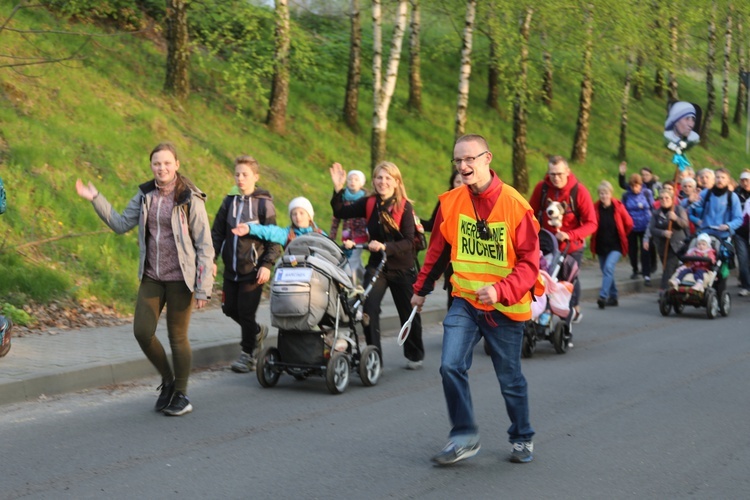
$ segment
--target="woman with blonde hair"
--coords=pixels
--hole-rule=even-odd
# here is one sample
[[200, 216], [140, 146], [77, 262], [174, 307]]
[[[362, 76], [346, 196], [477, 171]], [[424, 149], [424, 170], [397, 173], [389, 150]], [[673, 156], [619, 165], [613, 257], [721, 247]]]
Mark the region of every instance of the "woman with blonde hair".
[[[370, 252], [363, 283], [369, 283], [381, 260], [381, 252], [385, 252], [386, 264], [373, 286], [364, 304], [364, 313], [370, 319], [364, 328], [367, 343], [378, 348], [382, 359], [380, 335], [380, 314], [381, 302], [387, 289], [390, 290], [402, 324], [407, 321], [411, 313], [412, 287], [416, 277], [414, 246], [415, 224], [413, 207], [407, 196], [401, 173], [397, 166], [390, 162], [382, 162], [373, 169], [372, 182], [374, 194], [360, 199], [351, 204], [346, 205], [343, 195], [347, 175], [341, 164], [335, 163], [329, 168], [335, 191], [331, 201], [334, 216], [340, 219], [364, 217], [367, 221], [367, 228], [370, 240], [367, 247]], [[407, 369], [414, 370], [422, 367], [424, 352], [422, 337], [421, 317], [417, 314], [414, 318], [409, 336], [404, 344], [404, 354], [407, 359]], [[349, 245], [354, 242], [344, 242]]]

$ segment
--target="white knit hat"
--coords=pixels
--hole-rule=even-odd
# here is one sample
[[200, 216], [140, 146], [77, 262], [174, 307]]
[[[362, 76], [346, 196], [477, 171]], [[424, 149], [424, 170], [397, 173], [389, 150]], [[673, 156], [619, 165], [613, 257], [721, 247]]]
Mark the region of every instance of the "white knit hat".
[[311, 219], [314, 219], [314, 211], [313, 207], [311, 203], [307, 198], [303, 197], [297, 197], [292, 200], [289, 204], [288, 209], [289, 216], [291, 217], [291, 213], [293, 209], [297, 208], [301, 208], [307, 211]]
[[353, 176], [357, 176], [360, 180], [362, 185], [364, 186], [366, 182], [366, 177], [364, 173], [362, 171], [358, 170], [350, 170], [347, 175], [347, 179]]
[[696, 117], [696, 110], [693, 104], [683, 101], [678, 101], [673, 104], [669, 110], [668, 116], [665, 125], [665, 130], [671, 130], [678, 121], [683, 118], [689, 116]]
[[704, 241], [710, 245], [711, 239], [710, 241], [710, 236], [706, 233], [701, 233], [697, 238], [697, 242]]

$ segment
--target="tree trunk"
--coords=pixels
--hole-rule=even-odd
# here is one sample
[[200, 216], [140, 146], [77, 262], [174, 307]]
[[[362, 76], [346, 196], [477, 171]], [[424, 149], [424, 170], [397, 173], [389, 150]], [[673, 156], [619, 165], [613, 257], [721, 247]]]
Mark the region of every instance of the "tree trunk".
[[744, 45], [745, 41], [741, 21], [742, 17], [739, 15], [737, 26], [737, 40], [735, 44], [737, 48], [738, 72], [738, 88], [733, 122], [737, 125], [741, 125], [743, 116], [746, 111], [746, 105], [747, 89], [741, 76], [743, 72], [747, 71]]
[[571, 161], [577, 163], [584, 163], [586, 159], [593, 91], [592, 78], [593, 32], [593, 4], [587, 4], [585, 11], [585, 21], [586, 37], [583, 58], [583, 66], [580, 95], [579, 98], [579, 108], [573, 148], [571, 155]]
[[547, 43], [547, 35], [544, 31], [541, 36], [544, 49], [543, 50], [543, 72], [542, 95], [542, 101], [546, 107], [551, 108], [553, 100], [553, 69], [552, 56]]
[[422, 86], [420, 64], [421, 49], [420, 40], [421, 23], [420, 4], [420, 0], [410, 0], [412, 8], [410, 27], [410, 35], [409, 42], [410, 46], [409, 73], [409, 95], [407, 107], [421, 113], [422, 107]]
[[708, 28], [707, 55], [706, 76], [707, 98], [707, 103], [699, 134], [701, 138], [700, 144], [707, 149], [710, 130], [710, 126], [715, 110], [715, 105], [716, 95], [714, 83], [714, 75], [716, 63], [716, 27], [715, 23], [717, 6], [716, 1], [713, 1], [710, 13]]
[[343, 113], [344, 122], [353, 132], [359, 132], [358, 117], [358, 109], [359, 87], [361, 76], [361, 55], [362, 33], [360, 18], [360, 9], [359, 0], [351, 0], [350, 4], [351, 8], [350, 13], [351, 23], [349, 60], [345, 98]]
[[517, 84], [513, 108], [513, 158], [512, 162], [513, 176], [513, 186], [521, 193], [528, 192], [529, 182], [528, 171], [526, 162], [527, 142], [527, 130], [526, 107], [528, 85], [527, 81], [528, 69], [528, 49], [530, 25], [534, 10], [529, 6], [526, 10], [525, 17], [520, 30], [521, 39], [520, 64], [519, 78]]
[[661, 68], [657, 68], [655, 74], [654, 93], [657, 97], [662, 98], [664, 94], [664, 90], [665, 84], [664, 79], [663, 72]]
[[286, 115], [289, 93], [289, 56], [291, 39], [290, 30], [290, 18], [288, 4], [288, 0], [276, 0], [275, 56], [275, 66], [273, 75], [269, 108], [266, 122], [271, 131], [281, 134], [285, 133], [286, 121]]
[[386, 138], [388, 109], [395, 89], [402, 45], [406, 25], [407, 13], [407, 0], [399, 0], [392, 39], [388, 66], [386, 72], [385, 78], [382, 77], [382, 27], [381, 0], [373, 0], [373, 124], [371, 147], [371, 165], [372, 169], [385, 159], [386, 153]]
[[725, 138], [729, 138], [729, 89], [730, 67], [731, 52], [732, 32], [732, 23], [733, 9], [730, 4], [726, 22], [724, 54], [723, 75], [723, 85], [722, 89], [723, 95], [722, 104], [721, 133], [721, 137]]
[[641, 101], [643, 97], [644, 87], [644, 73], [643, 69], [644, 63], [644, 59], [642, 51], [639, 50], [638, 55], [636, 59], [636, 66], [633, 77], [632, 82], [633, 98], [638, 101]]
[[166, 0], [166, 20], [167, 52], [166, 75], [164, 87], [165, 92], [175, 96], [179, 101], [185, 101], [189, 94], [189, 61], [190, 55], [187, 18], [187, 0]]
[[632, 75], [632, 56], [628, 56], [628, 67], [625, 78], [621, 103], [621, 111], [620, 130], [618, 156], [618, 160], [622, 162], [627, 160], [627, 136], [628, 116], [629, 100]]
[[496, 33], [492, 32], [490, 35], [489, 57], [488, 72], [488, 90], [486, 102], [488, 107], [499, 111], [500, 83], [499, 57], [500, 49]]
[[677, 18], [673, 15], [670, 19], [670, 65], [668, 79], [668, 97], [670, 101], [679, 101], [678, 86], [676, 71], [678, 64], [678, 58], [679, 54], [678, 49], [678, 33]]
[[477, 0], [467, 0], [467, 5], [464, 29], [463, 34], [463, 45], [461, 53], [461, 62], [458, 88], [457, 109], [456, 114], [454, 135], [456, 139], [465, 134], [465, 123], [466, 123], [469, 94], [471, 67], [471, 56], [473, 41], [473, 31]]

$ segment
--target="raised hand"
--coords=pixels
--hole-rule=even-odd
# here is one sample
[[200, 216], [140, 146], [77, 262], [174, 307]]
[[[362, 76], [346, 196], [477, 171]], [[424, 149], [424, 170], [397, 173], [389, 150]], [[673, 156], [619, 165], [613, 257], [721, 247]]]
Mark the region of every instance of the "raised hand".
[[90, 181], [87, 186], [79, 179], [77, 179], [76, 184], [76, 189], [79, 196], [89, 201], [91, 201], [99, 194], [98, 191]]
[[346, 172], [340, 163], [334, 162], [329, 170], [334, 187], [337, 192], [343, 189], [346, 183]]

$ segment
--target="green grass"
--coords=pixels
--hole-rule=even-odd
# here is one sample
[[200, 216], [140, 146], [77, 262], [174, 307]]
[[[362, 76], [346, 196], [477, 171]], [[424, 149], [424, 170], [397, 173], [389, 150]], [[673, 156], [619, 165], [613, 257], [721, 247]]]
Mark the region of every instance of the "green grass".
[[[39, 301], [92, 298], [123, 311], [132, 310], [135, 295], [138, 251], [135, 231], [120, 237], [109, 232], [66, 238], [16, 250], [19, 245], [67, 235], [96, 232], [105, 228], [88, 203], [75, 195], [75, 178], [91, 180], [120, 211], [150, 174], [147, 154], [156, 143], [171, 139], [179, 148], [182, 171], [209, 195], [208, 212], [212, 218], [232, 184], [232, 159], [239, 154], [252, 154], [262, 163], [260, 185], [274, 194], [280, 224], [287, 224], [286, 205], [295, 196], [304, 195], [312, 200], [319, 226], [329, 229], [331, 183], [327, 168], [336, 160], [346, 167], [369, 171], [372, 106], [369, 48], [365, 42], [359, 112], [360, 134], [349, 131], [340, 120], [346, 77], [346, 38], [340, 21], [316, 25], [315, 45], [318, 67], [303, 81], [292, 81], [286, 135], [274, 135], [264, 125], [267, 95], [247, 95], [247, 105], [240, 113], [216, 78], [223, 68], [220, 61], [210, 61], [203, 71], [194, 62], [191, 77], [195, 89], [186, 104], [180, 105], [162, 93], [165, 51], [148, 36], [96, 37], [85, 51], [85, 61], [0, 72], [0, 171], [9, 193], [9, 210], [0, 220], [0, 301], [19, 307], [27, 297]], [[423, 34], [423, 111], [420, 115], [406, 109], [408, 57], [402, 57], [398, 84], [389, 115], [388, 157], [402, 168], [408, 191], [421, 215], [429, 216], [437, 195], [445, 189], [450, 171], [460, 42], [450, 26], [431, 22]], [[529, 112], [528, 163], [532, 187], [546, 171], [545, 154], [571, 154], [579, 88], [577, 71], [556, 71], [555, 100], [551, 114], [532, 101]], [[619, 123], [619, 93], [612, 83], [621, 78], [621, 67], [606, 73], [600, 65], [596, 78], [600, 85], [594, 105], [587, 163], [573, 167], [577, 176], [592, 190], [603, 178], [616, 182]], [[486, 135], [494, 153], [493, 167], [505, 180], [511, 180], [512, 130], [509, 96], [502, 97], [500, 112], [486, 108], [486, 68], [478, 62], [485, 61], [486, 41], [477, 35], [467, 131]], [[661, 144], [661, 129], [665, 113], [663, 100], [655, 99], [648, 89], [643, 102], [631, 101], [628, 152], [632, 171], [647, 164], [664, 180], [672, 177], [671, 155]], [[748, 160], [744, 152], [744, 130], [733, 126], [730, 140], [719, 139], [719, 117], [713, 120], [711, 149], [695, 148], [688, 154], [695, 167], [726, 165], [737, 175]], [[37, 37], [34, 47], [4, 31], [2, 35], [3, 51], [26, 56], [40, 49], [52, 54], [71, 53], [82, 39], [59, 36]], [[20, 12], [12, 25], [18, 29], [40, 28], [109, 33], [91, 24], [67, 24], [40, 8]], [[702, 74], [686, 73], [680, 76], [680, 97], [700, 103], [705, 102]], [[572, 53], [559, 55], [560, 67], [576, 69], [580, 56]], [[0, 0], [0, 11], [7, 14], [14, 2]]]

